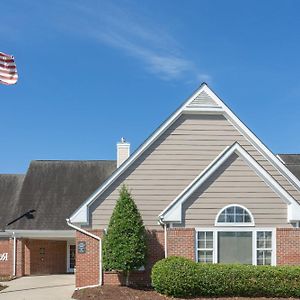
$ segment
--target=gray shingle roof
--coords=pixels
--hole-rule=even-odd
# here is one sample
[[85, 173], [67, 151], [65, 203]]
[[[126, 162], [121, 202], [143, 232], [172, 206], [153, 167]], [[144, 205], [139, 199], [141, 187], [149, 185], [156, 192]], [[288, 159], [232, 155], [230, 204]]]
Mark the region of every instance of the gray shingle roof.
[[[67, 225], [65, 219], [67, 218], [109, 177], [116, 168], [116, 161], [96, 161], [32, 161], [24, 179], [21, 191], [15, 201], [13, 213], [10, 211], [10, 216], [13, 214], [13, 218], [17, 217], [22, 214], [31, 209], [36, 210], [34, 219], [29, 219], [24, 218], [11, 225], [8, 229], [18, 229], [27, 230], [31, 229], [46, 230], [63, 230], [70, 229]], [[2, 188], [0, 192], [2, 195]]]
[[284, 162], [287, 168], [300, 180], [300, 154], [279, 154], [279, 156]]
[[[16, 174], [0, 174], [0, 230], [8, 222], [31, 209], [36, 209], [35, 218], [29, 220], [24, 218], [9, 227], [9, 229], [14, 229], [61, 230], [70, 229], [66, 224], [65, 219], [69, 217], [82, 203], [86, 199], [116, 170], [116, 161], [104, 160], [96, 160], [94, 161], [32, 161], [26, 175]], [[300, 154], [281, 154], [278, 156], [283, 160], [287, 167], [296, 177], [300, 179]]]
[[0, 230], [4, 228], [7, 223], [14, 218], [14, 211], [16, 210], [17, 200], [19, 196], [22, 186], [25, 175], [17, 174], [0, 174]]

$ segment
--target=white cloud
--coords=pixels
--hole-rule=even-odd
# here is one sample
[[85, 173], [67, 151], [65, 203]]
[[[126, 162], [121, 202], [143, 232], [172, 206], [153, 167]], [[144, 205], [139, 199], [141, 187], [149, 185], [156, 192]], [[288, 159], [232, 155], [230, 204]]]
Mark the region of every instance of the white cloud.
[[[69, 0], [65, 1], [57, 0], [53, 0], [50, 5], [44, 2], [32, 1], [27, 1], [30, 6], [31, 15], [29, 16], [22, 14], [22, 24], [34, 22], [38, 24], [40, 28], [50, 26], [60, 32], [64, 31], [82, 38], [88, 38], [102, 44], [119, 50], [136, 60], [147, 71], [164, 80], [172, 80], [177, 79], [184, 80], [188, 82], [198, 82], [201, 80], [211, 81], [210, 75], [199, 72], [197, 65], [190, 59], [186, 55], [184, 50], [180, 44], [176, 40], [165, 28], [163, 24], [156, 23], [157, 19], [150, 18], [146, 12], [131, 6], [131, 2], [125, 0], [117, 5], [110, 1], [98, 1]], [[16, 0], [11, 0], [14, 4], [11, 9], [17, 5]], [[18, 30], [26, 30], [26, 26], [22, 26]], [[18, 37], [22, 38], [22, 32], [18, 32]], [[7, 18], [11, 18], [8, 14]]]
[[172, 35], [167, 32], [161, 24], [154, 24], [153, 20], [149, 20], [140, 12], [135, 14], [133, 10], [130, 10], [123, 7], [113, 5], [110, 1], [93, 6], [87, 6], [85, 2], [78, 2], [73, 7], [77, 22], [77, 26], [73, 27], [72, 20], [69, 24], [73, 32], [78, 33], [78, 27], [83, 35], [111, 47], [124, 51], [124, 53], [140, 61], [146, 70], [165, 80], [182, 79], [189, 79], [193, 78], [193, 81], [211, 81], [211, 76], [207, 74], [203, 74], [199, 72], [195, 64], [183, 54], [183, 51]]

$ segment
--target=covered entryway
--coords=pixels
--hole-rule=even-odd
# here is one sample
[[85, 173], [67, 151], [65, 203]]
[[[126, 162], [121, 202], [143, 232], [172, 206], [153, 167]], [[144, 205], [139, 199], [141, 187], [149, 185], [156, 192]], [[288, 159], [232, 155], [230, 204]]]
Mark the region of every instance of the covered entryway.
[[75, 232], [71, 230], [59, 231], [20, 231], [22, 230], [13, 232], [7, 231], [5, 233], [6, 237], [0, 244], [0, 268], [0, 275], [6, 275], [9, 277], [17, 277], [35, 275], [42, 275], [59, 274], [74, 273], [75, 267]]
[[75, 265], [75, 240], [68, 240], [52, 239], [48, 240], [40, 239], [26, 239], [22, 241], [23, 246], [24, 260], [23, 269], [24, 275], [42, 275], [59, 274], [74, 273]]

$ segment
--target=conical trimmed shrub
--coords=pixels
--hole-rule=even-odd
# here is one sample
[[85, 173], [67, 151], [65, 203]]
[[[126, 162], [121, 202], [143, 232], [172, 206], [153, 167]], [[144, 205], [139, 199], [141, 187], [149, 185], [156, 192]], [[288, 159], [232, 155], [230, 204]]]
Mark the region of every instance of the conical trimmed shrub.
[[129, 271], [136, 270], [145, 265], [146, 255], [146, 234], [144, 225], [141, 216], [135, 203], [130, 193], [125, 185], [123, 185], [120, 191], [119, 198], [113, 211], [103, 243], [103, 265], [105, 270], [123, 271], [126, 275], [126, 283], [128, 286], [128, 281]]

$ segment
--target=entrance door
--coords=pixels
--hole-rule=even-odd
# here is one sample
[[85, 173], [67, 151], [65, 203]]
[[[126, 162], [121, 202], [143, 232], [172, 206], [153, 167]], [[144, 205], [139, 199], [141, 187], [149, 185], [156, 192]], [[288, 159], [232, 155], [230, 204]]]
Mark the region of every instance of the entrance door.
[[76, 245], [74, 244], [68, 244], [68, 247], [67, 252], [68, 250], [67, 257], [67, 272], [74, 272], [75, 266], [75, 261], [76, 249]]
[[218, 263], [233, 263], [248, 264], [252, 264], [252, 232], [218, 232]]

